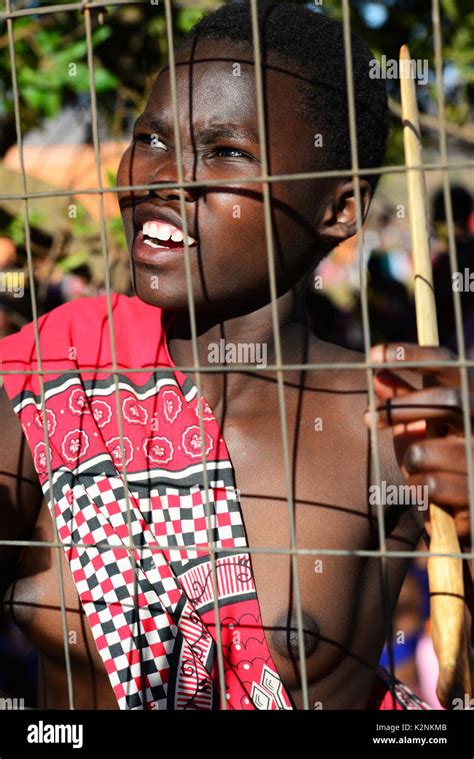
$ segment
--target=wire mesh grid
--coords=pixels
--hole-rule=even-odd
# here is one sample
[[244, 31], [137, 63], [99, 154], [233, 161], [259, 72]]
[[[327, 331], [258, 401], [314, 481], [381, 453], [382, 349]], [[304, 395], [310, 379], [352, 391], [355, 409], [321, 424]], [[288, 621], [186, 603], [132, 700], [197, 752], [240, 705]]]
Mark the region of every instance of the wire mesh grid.
[[[370, 455], [375, 479], [380, 491], [381, 477], [380, 451], [375, 416], [376, 401], [373, 380], [374, 370], [382, 368], [399, 368], [399, 363], [387, 361], [376, 365], [370, 360], [371, 339], [367, 290], [367, 275], [363, 252], [360, 178], [372, 175], [407, 173], [407, 166], [392, 165], [369, 169], [359, 166], [351, 49], [351, 13], [349, 0], [342, 0], [344, 43], [352, 168], [278, 175], [269, 173], [258, 17], [257, 0], [250, 0], [251, 10], [259, 143], [261, 150], [261, 171], [259, 176], [237, 178], [262, 186], [273, 334], [275, 349], [275, 363], [261, 367], [262, 372], [276, 373], [284, 472], [290, 534], [288, 548], [246, 546], [245, 553], [288, 556], [291, 564], [298, 636], [298, 650], [303, 710], [310, 709], [304, 645], [302, 606], [297, 560], [299, 556], [365, 557], [379, 559], [383, 586], [384, 616], [391, 674], [394, 668], [391, 617], [388, 598], [387, 562], [391, 558], [409, 558], [433, 555], [426, 551], [387, 550], [383, 505], [379, 495], [376, 508], [379, 548], [374, 550], [313, 548], [298, 548], [295, 525], [295, 510], [285, 398], [284, 373], [296, 370], [365, 370], [369, 404], [372, 413]], [[103, 256], [112, 359], [110, 373], [114, 379], [116, 405], [122, 461], [126, 462], [116, 347], [116, 335], [113, 322], [104, 195], [121, 191], [198, 188], [236, 183], [236, 178], [185, 182], [181, 149], [176, 72], [173, 43], [173, 8], [171, 0], [164, 0], [177, 172], [177, 181], [104, 187], [102, 182], [96, 87], [95, 83], [91, 16], [93, 12], [131, 4], [130, 0], [115, 0], [104, 2], [81, 2], [14, 9], [11, 0], [6, 0], [5, 12], [0, 13], [0, 20], [6, 21], [10, 57], [16, 134], [20, 160], [21, 192], [0, 195], [0, 199], [21, 200], [24, 204], [25, 238], [38, 365], [36, 370], [21, 370], [22, 374], [35, 374], [39, 378], [42, 413], [46, 413], [44, 375], [51, 373], [43, 370], [38, 325], [38, 312], [30, 229], [29, 201], [38, 198], [78, 195], [97, 195], [100, 203], [100, 232]], [[353, 178], [357, 215], [357, 244], [359, 267], [364, 358], [357, 362], [283, 363], [277, 309], [277, 290], [270, 193], [271, 183], [333, 177]], [[36, 15], [79, 11], [83, 14], [89, 79], [93, 143], [98, 186], [82, 189], [29, 192], [25, 168], [14, 34], [14, 19]], [[440, 160], [417, 167], [429, 171], [441, 172], [446, 213], [451, 272], [458, 270], [450, 187], [450, 170], [474, 167], [474, 161], [452, 162], [448, 160], [443, 78], [442, 44], [439, 0], [432, 0], [432, 13]], [[474, 546], [474, 483], [469, 402], [468, 369], [474, 367], [474, 361], [466, 358], [460, 292], [453, 290], [455, 322], [459, 355], [456, 360], [436, 362], [440, 366], [458, 367], [460, 372], [469, 487], [471, 530], [471, 546]], [[175, 366], [176, 371], [194, 374], [200, 408], [202, 403], [201, 375], [206, 373], [251, 372], [249, 365], [215, 366], [200, 365], [191, 272], [185, 199], [182, 191], [179, 197], [181, 221], [183, 226], [185, 271], [192, 341], [193, 364], [188, 366]], [[74, 710], [74, 687], [68, 639], [68, 632], [61, 553], [66, 544], [91, 549], [91, 545], [78, 542], [67, 544], [59, 540], [56, 523], [53, 519], [54, 541], [0, 539], [0, 545], [56, 549], [58, 582], [69, 708]], [[222, 643], [217, 601], [216, 550], [212, 537], [208, 476], [204, 440], [203, 414], [199, 414], [209, 553], [211, 558], [221, 708], [226, 709]], [[131, 517], [125, 462], [122, 473], [130, 533], [129, 551], [135, 570], [137, 546], [132, 544]], [[467, 561], [474, 559], [472, 550], [468, 552], [442, 554]], [[47, 460], [49, 492], [53, 494], [53, 476], [49, 454]], [[406, 368], [432, 366], [432, 361], [405, 362]], [[97, 369], [92, 366], [63, 370], [69, 374]], [[127, 373], [150, 372], [147, 368], [127, 367]], [[46, 449], [49, 453], [48, 425], [43, 425]], [[93, 548], [106, 549], [110, 545], [98, 541]], [[137, 571], [134, 571], [135, 599], [137, 604]], [[2, 369], [0, 375], [21, 373]], [[196, 545], [188, 545], [183, 550], [195, 551]], [[174, 547], [163, 543], [156, 550]], [[219, 548], [221, 554], [234, 549]]]

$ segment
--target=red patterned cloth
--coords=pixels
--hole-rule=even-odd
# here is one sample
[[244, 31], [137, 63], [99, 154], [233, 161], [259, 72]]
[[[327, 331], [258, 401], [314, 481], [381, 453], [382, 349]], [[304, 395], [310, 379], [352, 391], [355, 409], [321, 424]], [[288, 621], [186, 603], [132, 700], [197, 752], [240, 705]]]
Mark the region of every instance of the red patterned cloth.
[[[1, 371], [20, 371], [4, 375], [5, 388], [22, 425], [48, 505], [56, 524], [83, 608], [121, 709], [220, 709], [217, 641], [221, 635], [226, 705], [230, 709], [293, 709], [293, 704], [277, 672], [265, 638], [232, 466], [215, 416], [205, 400], [198, 404], [197, 388], [187, 376], [175, 369], [167, 347], [166, 330], [168, 315], [134, 297], [111, 296], [116, 340], [117, 373], [114, 377], [106, 297], [86, 298], [60, 306], [38, 320], [49, 448], [46, 443], [38, 375], [27, 373], [38, 368], [33, 322], [16, 334], [0, 341]], [[429, 708], [400, 686], [394, 706], [385, 681], [378, 674], [368, 708]], [[214, 581], [209, 548], [209, 538], [215, 550]], [[199, 404], [204, 426], [204, 440], [199, 426]], [[48, 457], [52, 476], [48, 478]]]

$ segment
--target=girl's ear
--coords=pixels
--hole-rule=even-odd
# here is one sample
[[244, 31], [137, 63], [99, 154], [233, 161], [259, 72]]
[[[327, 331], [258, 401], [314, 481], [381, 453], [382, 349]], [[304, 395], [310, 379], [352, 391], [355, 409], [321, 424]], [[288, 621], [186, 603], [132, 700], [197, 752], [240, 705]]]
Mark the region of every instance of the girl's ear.
[[[321, 218], [318, 229], [319, 237], [323, 244], [327, 244], [330, 248], [334, 248], [346, 239], [354, 235], [357, 230], [357, 215], [354, 185], [352, 181], [338, 183], [328, 195], [327, 206]], [[372, 197], [372, 192], [370, 186], [366, 180], [360, 179], [360, 191], [362, 223], [365, 221]]]

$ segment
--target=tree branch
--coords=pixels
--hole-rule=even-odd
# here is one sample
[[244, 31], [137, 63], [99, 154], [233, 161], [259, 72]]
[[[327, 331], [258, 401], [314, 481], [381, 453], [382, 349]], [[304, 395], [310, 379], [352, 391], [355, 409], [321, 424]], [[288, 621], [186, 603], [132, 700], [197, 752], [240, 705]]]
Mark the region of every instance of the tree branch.
[[[460, 126], [451, 122], [446, 122], [446, 131], [447, 135], [474, 145], [474, 128], [470, 125]], [[419, 121], [421, 126], [439, 133], [439, 123], [437, 117], [423, 113], [419, 113]], [[402, 116], [401, 107], [399, 103], [393, 97], [388, 97], [390, 112], [401, 120]]]

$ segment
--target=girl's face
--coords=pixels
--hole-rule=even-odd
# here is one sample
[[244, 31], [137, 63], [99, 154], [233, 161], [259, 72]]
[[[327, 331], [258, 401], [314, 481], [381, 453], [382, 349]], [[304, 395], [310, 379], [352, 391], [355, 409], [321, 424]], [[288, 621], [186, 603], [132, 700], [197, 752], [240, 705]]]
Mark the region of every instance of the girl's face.
[[[183, 194], [189, 235], [196, 241], [189, 248], [193, 295], [197, 311], [223, 315], [238, 315], [262, 306], [270, 300], [262, 183], [247, 181], [262, 174], [261, 151], [259, 147], [255, 76], [251, 53], [231, 52], [230, 43], [208, 42], [196, 48], [194, 54], [183, 51], [178, 55], [176, 72], [180, 138], [185, 181], [232, 180], [229, 184], [216, 184], [184, 189]], [[166, 187], [161, 189], [124, 191], [118, 195], [131, 258], [135, 291], [144, 302], [170, 310], [188, 309], [184, 252], [179, 233], [182, 227], [178, 189]], [[270, 182], [271, 210], [278, 292], [285, 292], [301, 279], [317, 257], [321, 238], [321, 220], [331, 201], [332, 180], [296, 180]], [[274, 175], [314, 171], [322, 164], [320, 153], [324, 148], [315, 146], [316, 128], [305, 123], [299, 116], [298, 75], [276, 63], [264, 70], [268, 172]], [[122, 186], [178, 181], [169, 68], [160, 71], [145, 110], [136, 123], [133, 138], [120, 163], [117, 182]]]

